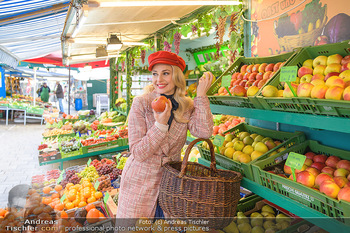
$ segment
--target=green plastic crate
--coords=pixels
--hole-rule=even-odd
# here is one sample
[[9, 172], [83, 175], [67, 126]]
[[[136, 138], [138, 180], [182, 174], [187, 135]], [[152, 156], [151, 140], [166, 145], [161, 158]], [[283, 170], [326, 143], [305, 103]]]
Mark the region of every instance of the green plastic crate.
[[241, 199], [238, 203], [237, 208], [237, 212], [246, 212], [254, 208], [256, 203], [257, 202], [263, 200], [263, 198], [255, 194], [245, 198]]
[[318, 191], [278, 175], [267, 172], [264, 169], [284, 162], [287, 157], [287, 153], [292, 152], [303, 154], [309, 151], [311, 151], [317, 154], [335, 155], [343, 159], [350, 159], [350, 151], [347, 151], [326, 146], [320, 144], [316, 141], [308, 140], [300, 144], [294, 146], [282, 152], [263, 160], [258, 161], [252, 165], [255, 181], [257, 183], [276, 192], [285, 196], [326, 215], [334, 218], [350, 226], [350, 203], [345, 201], [339, 201], [325, 195]]
[[108, 142], [104, 142], [102, 143], [96, 144], [88, 146], [83, 146], [82, 148], [83, 154], [91, 153], [96, 151], [107, 150], [108, 148]]
[[80, 120], [78, 119], [62, 119], [63, 124], [66, 124], [64, 123], [68, 122], [74, 123]]
[[[261, 89], [254, 98], [256, 99], [265, 110], [271, 110], [300, 113], [324, 115], [344, 117], [350, 118], [350, 102], [342, 100], [335, 101], [337, 100], [318, 99], [298, 97], [287, 98], [279, 97], [262, 97]], [[338, 54], [345, 56], [350, 54], [350, 41], [344, 41], [344, 42], [304, 48], [294, 57], [288, 62], [287, 66], [298, 66], [298, 68], [302, 67], [303, 62], [308, 59], [313, 59], [321, 55], [330, 56], [328, 55]], [[282, 85], [280, 85], [280, 73], [277, 73], [275, 78], [268, 84], [275, 86], [280, 89], [282, 89]]]
[[[286, 61], [286, 65], [289, 61], [289, 60], [295, 56], [297, 52], [290, 52], [279, 55], [267, 57], [259, 57], [261, 58], [253, 57], [255, 58], [238, 57], [232, 65], [224, 72], [219, 76], [208, 91], [207, 93], [210, 103], [213, 104], [231, 106], [237, 107], [252, 108], [258, 108], [262, 109], [262, 107], [256, 99], [248, 97], [228, 96], [214, 96], [218, 91], [221, 86], [221, 81], [223, 76], [227, 75], [231, 75], [236, 72], [238, 72], [243, 65], [267, 63], [273, 63], [282, 62]], [[275, 75], [264, 85], [267, 85], [279, 72], [278, 70]]]
[[61, 150], [60, 148], [61, 157], [64, 158], [72, 157], [82, 155], [83, 153], [82, 148], [79, 148], [79, 150], [73, 151], [66, 153], [62, 151]]
[[[299, 222], [294, 224], [287, 228], [283, 230], [278, 231], [275, 233], [298, 233], [301, 231], [297, 230], [303, 226], [307, 229], [311, 229], [310, 228], [315, 225], [305, 220], [303, 220]], [[307, 231], [303, 231], [301, 232], [305, 232]]]
[[[237, 171], [241, 173], [247, 178], [254, 181], [253, 173], [252, 170], [251, 165], [255, 163], [256, 161], [267, 158], [270, 154], [279, 149], [283, 147], [289, 148], [304, 141], [306, 136], [301, 132], [289, 133], [291, 132], [284, 132], [266, 129], [254, 126], [251, 126], [245, 123], [241, 123], [224, 133], [229, 132], [233, 133], [237, 135], [241, 132], [245, 131], [250, 133], [250, 134], [254, 133], [259, 134], [265, 137], [269, 137], [276, 140], [285, 141], [274, 148], [256, 159], [248, 163], [242, 163], [231, 159], [225, 156], [215, 152], [216, 163], [221, 166], [227, 169]], [[206, 149], [201, 144], [198, 147], [200, 153], [203, 158], [210, 161], [210, 151]]]
[[44, 109], [36, 109], [34, 108], [35, 109], [31, 108], [28, 109], [27, 107], [27, 113], [31, 114], [42, 115], [43, 115], [44, 111]]
[[52, 135], [54, 136], [43, 137], [43, 139], [52, 138], [60, 136], [61, 137], [68, 136], [72, 136], [73, 138], [76, 134], [74, 132], [72, 133], [66, 134]]

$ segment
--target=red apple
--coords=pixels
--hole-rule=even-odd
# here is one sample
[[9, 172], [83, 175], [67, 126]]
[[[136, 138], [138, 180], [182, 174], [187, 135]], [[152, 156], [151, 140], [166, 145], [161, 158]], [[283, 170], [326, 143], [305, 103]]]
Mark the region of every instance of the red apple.
[[325, 180], [327, 181], [322, 182], [320, 186], [320, 191], [328, 196], [333, 198], [337, 198], [338, 194], [340, 190], [340, 188], [335, 182], [330, 180]]
[[304, 164], [300, 170], [299, 169], [295, 169], [295, 173], [299, 173], [306, 170], [306, 169], [309, 167]]
[[248, 65], [243, 65], [240, 70], [241, 73], [246, 73], [247, 71], [246, 72]]
[[259, 72], [256, 76], [256, 78], [255, 76], [256, 80], [262, 80], [263, 78], [263, 73]]
[[321, 172], [317, 169], [312, 167], [308, 167], [305, 171], [307, 171], [314, 175], [315, 177], [316, 178], [320, 173]]
[[252, 86], [253, 82], [254, 81], [247, 81], [245, 84], [246, 89], [247, 88], [251, 86]]
[[247, 81], [248, 80], [241, 80], [238, 85], [242, 86], [243, 87], [244, 87]]
[[266, 80], [260, 80], [257, 87], [259, 88], [263, 88], [261, 87], [268, 81]]
[[324, 81], [327, 81], [327, 79], [333, 76], [338, 76], [341, 74], [337, 72], [332, 72], [328, 73], [328, 74], [324, 76]]
[[280, 67], [280, 66], [282, 63], [283, 62], [279, 62], [275, 64], [273, 68], [273, 71], [276, 72], [277, 72]]
[[248, 82], [248, 78], [250, 74], [249, 73], [245, 73], [243, 76], [243, 80], [247, 80]]
[[350, 63], [350, 55], [348, 55], [344, 57], [343, 58], [341, 62], [342, 65], [348, 63]]
[[312, 159], [306, 158], [304, 164], [309, 167], [309, 165], [310, 167], [313, 163]]
[[315, 183], [315, 176], [311, 173], [307, 171], [300, 171], [302, 172], [298, 173], [297, 178], [297, 182], [302, 184], [308, 187], [313, 187]]
[[249, 81], [255, 81], [256, 77], [258, 73], [254, 72], [250, 74], [248, 78]]
[[313, 161], [316, 162], [325, 163], [328, 157], [325, 155], [322, 154], [314, 156]]
[[346, 70], [349, 70], [350, 68], [350, 62], [348, 63], [346, 63], [341, 66], [340, 72], [342, 72]]
[[267, 63], [263, 63], [259, 66], [258, 71], [260, 73], [264, 73], [265, 71], [265, 69], [267, 65]]
[[335, 183], [341, 188], [342, 188], [349, 182], [345, 177], [341, 176], [335, 176], [334, 179]]
[[328, 157], [325, 163], [327, 166], [334, 168], [336, 168], [337, 163], [341, 160], [339, 157], [335, 156], [332, 156]]
[[240, 73], [239, 72], [235, 72], [233, 75], [232, 73], [231, 80], [233, 79], [237, 79], [237, 77]]
[[336, 176], [340, 176], [347, 177], [350, 173], [350, 171], [347, 170], [343, 168], [339, 168], [336, 170], [335, 171], [333, 175]]
[[298, 77], [300, 78], [305, 75], [308, 74], [314, 75], [313, 74], [313, 69], [309, 67], [305, 66], [304, 66], [300, 68], [299, 67], [298, 73]]
[[313, 167], [321, 171], [326, 165], [323, 163], [317, 162], [315, 162], [310, 166]]
[[257, 80], [253, 82], [252, 86], [258, 86], [258, 83], [262, 80]]
[[235, 81], [230, 85], [234, 86], [238, 85], [242, 80], [237, 80]]
[[260, 64], [255, 64], [252, 69], [252, 72], [257, 72], [255, 73], [259, 72], [259, 68]]
[[167, 98], [163, 96], [159, 96], [161, 97], [158, 97], [152, 101], [151, 105], [154, 111], [157, 112], [162, 112], [164, 111], [166, 107], [166, 103], [168, 103], [169, 102]]
[[240, 96], [242, 97], [246, 95], [246, 89], [242, 86], [238, 85], [233, 87], [234, 96]]
[[247, 73], [252, 73], [252, 70], [254, 65], [251, 64], [250, 66], [249, 64], [246, 70]]
[[313, 152], [308, 152], [305, 154], [306, 158], [308, 158], [312, 160], [313, 160], [313, 158], [316, 154]]
[[320, 187], [321, 183], [322, 183], [327, 180], [334, 181], [332, 176], [326, 173], [320, 173], [316, 178], [315, 183], [315, 187], [318, 188]]
[[291, 167], [290, 167], [286, 165], [284, 165], [284, 173], [288, 174], [292, 174], [292, 172]]
[[333, 176], [335, 169], [331, 167], [325, 166], [327, 167], [325, 167], [320, 171], [323, 173], [327, 173]]
[[343, 188], [339, 191], [338, 196], [338, 200], [344, 200], [348, 202], [350, 202], [350, 187], [348, 186]]
[[270, 73], [271, 75], [272, 71], [266, 71], [263, 75], [263, 80], [268, 80], [270, 77]]
[[346, 160], [342, 160], [338, 162], [336, 168], [343, 168], [349, 171], [350, 171], [350, 161]]
[[271, 79], [276, 72], [271, 72], [269, 76], [269, 79]]
[[273, 63], [271, 63], [267, 65], [265, 69], [265, 72], [270, 71], [272, 72], [275, 64]]

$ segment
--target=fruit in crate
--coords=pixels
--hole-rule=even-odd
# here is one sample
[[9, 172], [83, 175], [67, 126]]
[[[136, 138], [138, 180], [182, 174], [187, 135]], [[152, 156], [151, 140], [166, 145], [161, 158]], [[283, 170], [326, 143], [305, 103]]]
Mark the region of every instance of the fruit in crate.
[[245, 118], [235, 116], [225, 115], [221, 115], [220, 119], [216, 119], [218, 118], [215, 116], [213, 118], [214, 123], [213, 130], [213, 136], [220, 134], [221, 136], [225, 135], [222, 133], [234, 127], [238, 124], [245, 121]]

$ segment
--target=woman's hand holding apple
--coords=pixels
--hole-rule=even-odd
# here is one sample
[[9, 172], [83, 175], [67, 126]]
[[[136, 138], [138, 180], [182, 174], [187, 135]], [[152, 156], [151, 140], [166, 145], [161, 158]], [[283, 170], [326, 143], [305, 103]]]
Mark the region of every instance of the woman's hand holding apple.
[[167, 125], [169, 119], [171, 115], [171, 111], [172, 107], [171, 101], [167, 101], [165, 104], [166, 106], [163, 112], [157, 112], [153, 109], [154, 116], [157, 122], [164, 125]]
[[213, 74], [210, 72], [205, 72], [203, 76], [199, 79], [199, 83], [197, 89], [197, 96], [206, 96], [207, 91], [208, 91], [212, 84], [213, 78]]

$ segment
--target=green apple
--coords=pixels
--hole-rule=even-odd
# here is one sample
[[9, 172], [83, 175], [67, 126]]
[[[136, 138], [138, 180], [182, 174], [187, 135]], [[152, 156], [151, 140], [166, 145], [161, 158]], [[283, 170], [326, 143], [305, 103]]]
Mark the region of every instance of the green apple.
[[242, 141], [238, 141], [234, 143], [234, 149], [237, 151], [242, 151], [242, 150], [244, 147], [245, 146], [243, 142]]

